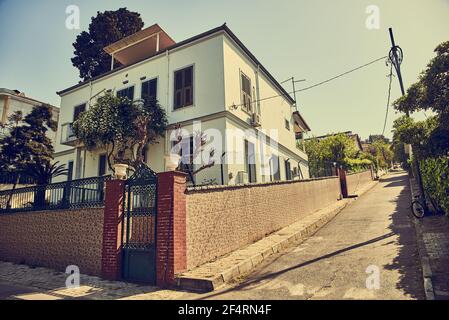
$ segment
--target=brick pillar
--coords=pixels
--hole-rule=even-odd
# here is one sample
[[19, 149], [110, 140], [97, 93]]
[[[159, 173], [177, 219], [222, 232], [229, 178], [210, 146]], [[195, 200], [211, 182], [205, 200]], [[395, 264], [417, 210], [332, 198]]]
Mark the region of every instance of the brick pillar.
[[186, 174], [181, 172], [172, 171], [158, 174], [158, 194], [157, 198], [158, 202], [157, 214], [156, 257], [156, 284], [161, 287], [173, 286], [176, 274], [186, 270], [187, 266], [186, 233], [186, 198], [185, 194], [186, 186]]
[[102, 258], [102, 277], [109, 280], [117, 280], [120, 278], [121, 264], [121, 232], [123, 201], [123, 194], [125, 181], [121, 180], [112, 180], [106, 181], [105, 202], [104, 214], [103, 233]]

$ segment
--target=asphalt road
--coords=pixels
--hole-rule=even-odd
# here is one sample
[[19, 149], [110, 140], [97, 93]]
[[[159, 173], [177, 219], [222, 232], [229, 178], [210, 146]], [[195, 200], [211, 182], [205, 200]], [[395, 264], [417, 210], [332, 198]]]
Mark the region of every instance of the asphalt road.
[[305, 242], [264, 263], [244, 281], [211, 294], [201, 295], [200, 299], [333, 299], [425, 299], [422, 277], [418, 256], [415, 232], [409, 213], [410, 195], [406, 173], [397, 173], [389, 176], [367, 193], [341, 212], [338, 216]]

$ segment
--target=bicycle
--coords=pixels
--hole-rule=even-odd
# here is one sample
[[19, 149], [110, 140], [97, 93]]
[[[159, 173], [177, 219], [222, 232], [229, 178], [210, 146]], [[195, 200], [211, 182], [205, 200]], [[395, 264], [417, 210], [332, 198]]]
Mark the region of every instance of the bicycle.
[[418, 196], [415, 196], [413, 202], [412, 200], [411, 206], [412, 212], [415, 217], [419, 219], [423, 218], [427, 213], [428, 209], [426, 201], [424, 197], [420, 195], [416, 195]]
[[411, 206], [412, 212], [415, 217], [419, 219], [423, 218], [423, 217], [431, 212], [432, 212], [436, 215], [437, 215], [442, 211], [435, 200], [428, 196], [416, 195], [413, 200]]

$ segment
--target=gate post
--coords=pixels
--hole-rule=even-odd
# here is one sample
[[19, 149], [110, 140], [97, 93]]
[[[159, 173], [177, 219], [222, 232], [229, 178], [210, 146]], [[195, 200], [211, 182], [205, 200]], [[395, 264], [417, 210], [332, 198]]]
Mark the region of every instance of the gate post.
[[185, 193], [186, 187], [186, 174], [182, 172], [173, 171], [169, 172], [158, 173], [157, 201], [156, 254], [156, 282], [157, 286], [164, 287], [175, 285], [175, 274], [186, 270], [187, 266], [186, 227], [186, 197]]
[[125, 181], [123, 180], [112, 180], [106, 181], [105, 204], [104, 211], [103, 236], [101, 270], [102, 277], [108, 280], [118, 280], [120, 277], [121, 263], [121, 231], [124, 189]]
[[338, 169], [338, 174], [340, 182], [341, 187], [341, 191], [343, 198], [348, 198], [348, 192], [347, 183], [346, 174], [345, 170], [341, 167], [339, 168]]

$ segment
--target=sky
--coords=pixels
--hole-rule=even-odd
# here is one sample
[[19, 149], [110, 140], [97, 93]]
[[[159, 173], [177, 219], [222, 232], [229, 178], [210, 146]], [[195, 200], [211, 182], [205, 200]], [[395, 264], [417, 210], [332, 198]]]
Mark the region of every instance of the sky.
[[[87, 29], [91, 18], [98, 11], [112, 10], [124, 7], [141, 14], [146, 27], [157, 23], [176, 41], [180, 41], [225, 23], [252, 52], [279, 82], [292, 77], [307, 80], [297, 84], [297, 89], [309, 86], [388, 54], [390, 43], [388, 28], [393, 27], [397, 44], [405, 51], [402, 72], [406, 88], [416, 81], [420, 73], [434, 55], [433, 51], [438, 44], [449, 39], [449, 0], [270, 0], [230, 0], [222, 1], [200, 0], [167, 0], [161, 1], [145, 0], [43, 0], [39, 1], [19, 0], [0, 0], [0, 88], [18, 89], [33, 98], [56, 105], [61, 104], [56, 92], [80, 82], [78, 70], [72, 66], [70, 59], [73, 55], [72, 43], [80, 32]], [[365, 139], [371, 134], [380, 134], [383, 128], [387, 99], [389, 69], [383, 60], [349, 75], [313, 89], [298, 93], [297, 97], [300, 111], [316, 136], [334, 132], [353, 131]], [[80, 10], [80, 30], [70, 30], [65, 27], [66, 9], [70, 5], [77, 5]], [[379, 29], [368, 29], [365, 24], [370, 15], [366, 10], [372, 4], [379, 8]], [[399, 116], [391, 107], [385, 136], [391, 137], [392, 121]], [[392, 102], [401, 95], [397, 78], [393, 78]], [[413, 115], [421, 121], [426, 115], [421, 112]], [[292, 91], [291, 85], [285, 83], [285, 89]]]

